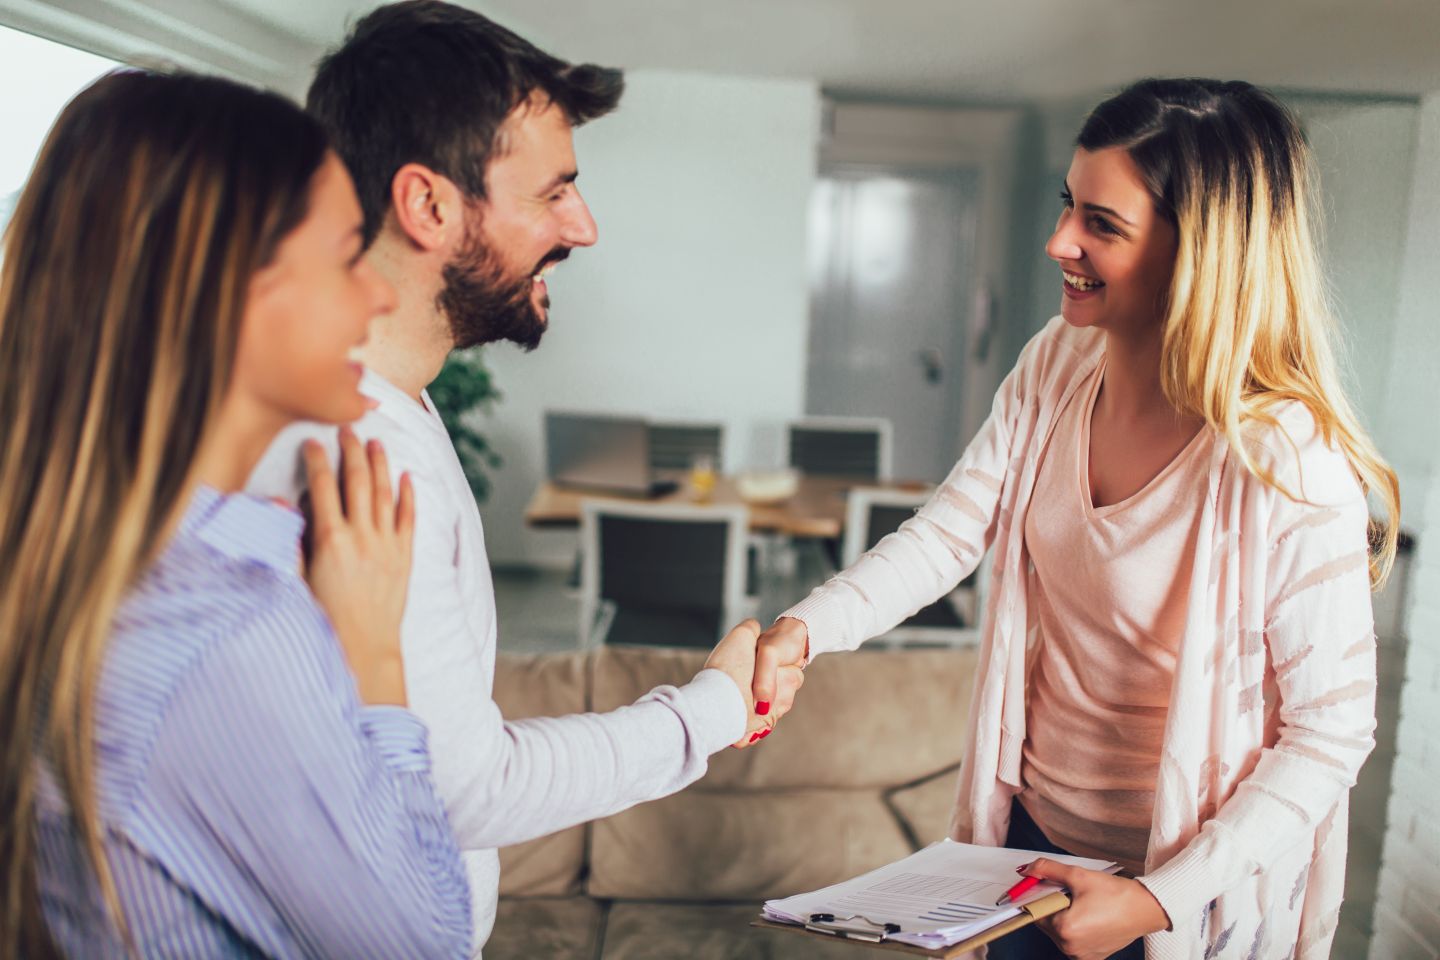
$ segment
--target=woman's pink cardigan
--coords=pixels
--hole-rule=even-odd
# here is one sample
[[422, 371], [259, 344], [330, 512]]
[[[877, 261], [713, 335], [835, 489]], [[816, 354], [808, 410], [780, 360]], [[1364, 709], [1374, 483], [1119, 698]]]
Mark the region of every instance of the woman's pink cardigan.
[[[1289, 402], [1274, 409], [1280, 426], [1253, 423], [1246, 429], [1247, 450], [1296, 500], [1248, 473], [1229, 444], [1215, 443], [1166, 728], [1145, 874], [1142, 879], [1171, 917], [1173, 929], [1146, 937], [1147, 958], [1328, 959], [1344, 886], [1349, 790], [1374, 743], [1375, 644], [1367, 566], [1367, 504], [1345, 456], [1325, 444], [1305, 406]], [[993, 573], [982, 629], [976, 688], [950, 835], [979, 844], [1004, 844], [1012, 798], [1020, 785], [1025, 723], [1026, 553], [1022, 535], [1039, 461], [1060, 409], [1102, 357], [1103, 334], [1071, 328], [1058, 317], [1030, 342], [997, 393], [991, 415], [934, 497], [897, 531], [786, 614], [808, 625], [812, 655], [853, 648], [890, 628], [955, 586], [993, 546]]]

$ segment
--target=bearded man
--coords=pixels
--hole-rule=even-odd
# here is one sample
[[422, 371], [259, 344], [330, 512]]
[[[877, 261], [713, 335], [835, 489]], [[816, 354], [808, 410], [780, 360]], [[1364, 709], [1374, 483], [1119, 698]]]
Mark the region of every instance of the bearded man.
[[[364, 214], [365, 257], [396, 289], [397, 308], [376, 321], [356, 357], [365, 365], [360, 385], [373, 407], [354, 427], [362, 440], [381, 440], [393, 470], [413, 478], [417, 512], [412, 571], [402, 630], [403, 665], [409, 706], [428, 726], [434, 778], [465, 859], [472, 892], [476, 954], [488, 938], [495, 916], [499, 869], [496, 850], [680, 790], [705, 772], [710, 755], [730, 744], [748, 743], [770, 728], [750, 696], [758, 624], [747, 621], [720, 642], [703, 671], [683, 687], [659, 687], [633, 705], [608, 713], [508, 723], [491, 697], [498, 625], [480, 515], [449, 437], [425, 391], [452, 350], [506, 339], [533, 349], [546, 331], [550, 307], [545, 275], [574, 250], [596, 243], [596, 225], [579, 191], [571, 128], [615, 109], [624, 86], [619, 70], [563, 62], [475, 12], [434, 0], [414, 0], [378, 8], [357, 23], [343, 45], [321, 60], [306, 102], [351, 170]], [[334, 436], [305, 425], [282, 434], [249, 481], [251, 493], [295, 499], [300, 493], [299, 448], [307, 438], [323, 439], [334, 453]], [[792, 668], [777, 701], [792, 696], [801, 676]]]

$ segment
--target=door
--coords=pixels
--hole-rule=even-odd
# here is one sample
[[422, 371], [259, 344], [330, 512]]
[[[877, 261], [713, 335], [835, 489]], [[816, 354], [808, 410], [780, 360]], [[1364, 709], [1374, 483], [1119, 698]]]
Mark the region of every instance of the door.
[[877, 416], [888, 418], [894, 426], [894, 478], [940, 482], [953, 465], [957, 451], [970, 313], [974, 306], [975, 246], [979, 213], [980, 179], [976, 170], [927, 171], [832, 167], [819, 175], [811, 201], [810, 228], [812, 314], [807, 385], [807, 412], [816, 415]]

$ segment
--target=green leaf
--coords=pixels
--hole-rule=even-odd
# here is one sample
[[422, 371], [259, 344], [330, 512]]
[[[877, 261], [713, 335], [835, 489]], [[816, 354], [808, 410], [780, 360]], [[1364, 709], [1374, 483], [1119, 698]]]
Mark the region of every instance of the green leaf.
[[488, 369], [484, 364], [479, 348], [453, 352], [448, 358], [440, 373], [427, 390], [454, 445], [472, 491], [478, 502], [484, 503], [491, 489], [490, 472], [502, 466], [503, 460], [490, 446], [484, 437], [466, 422], [466, 416], [474, 412], [489, 410], [501, 396]]

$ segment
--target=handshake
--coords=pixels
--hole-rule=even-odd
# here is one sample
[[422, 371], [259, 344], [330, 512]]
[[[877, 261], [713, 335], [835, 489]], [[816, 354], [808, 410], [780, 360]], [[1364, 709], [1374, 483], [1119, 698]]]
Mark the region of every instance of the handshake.
[[742, 749], [764, 739], [792, 707], [797, 693], [804, 681], [803, 668], [808, 659], [809, 646], [807, 626], [800, 620], [783, 617], [763, 633], [759, 623], [752, 619], [744, 621], [729, 632], [715, 648], [704, 666], [722, 671], [735, 683], [746, 703], [748, 717], [747, 730], [733, 746]]

